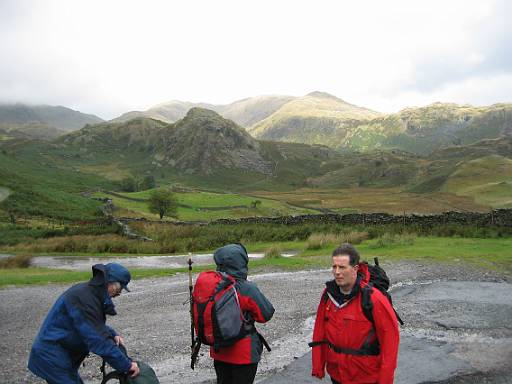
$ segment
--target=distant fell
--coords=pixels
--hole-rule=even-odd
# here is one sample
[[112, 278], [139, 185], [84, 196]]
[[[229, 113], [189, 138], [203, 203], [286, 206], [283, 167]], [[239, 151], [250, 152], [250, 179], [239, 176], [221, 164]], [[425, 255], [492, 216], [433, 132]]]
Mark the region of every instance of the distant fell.
[[232, 120], [242, 127], [247, 128], [266, 118], [275, 112], [284, 105], [295, 98], [291, 96], [267, 95], [269, 96], [260, 96], [243, 99], [224, 106], [218, 106], [215, 110], [224, 117]]
[[66, 131], [71, 131], [79, 129], [88, 124], [94, 124], [104, 121], [100, 118], [91, 114], [86, 114], [61, 106], [33, 105], [19, 104], [0, 104], [0, 123], [7, 125], [40, 124]]
[[125, 122], [137, 117], [142, 117], [154, 119], [169, 123], [173, 123], [184, 117], [191, 108], [198, 107], [202, 108], [215, 109], [216, 106], [205, 103], [195, 103], [174, 100], [156, 105], [145, 111], [131, 111], [111, 120], [113, 122]]
[[289, 96], [259, 96], [236, 101], [232, 103], [224, 105], [216, 105], [205, 103], [196, 103], [179, 101], [175, 100], [159, 104], [145, 111], [134, 111], [126, 113], [112, 120], [114, 122], [122, 122], [127, 121], [136, 117], [144, 117], [156, 119], [169, 123], [173, 123], [185, 117], [188, 111], [192, 108], [200, 108], [212, 110], [233, 121], [243, 127], [247, 127], [265, 118], [274, 112], [284, 104], [294, 98]]
[[339, 142], [356, 126], [371, 119], [382, 116], [381, 113], [348, 103], [330, 94], [316, 91], [302, 97], [294, 98], [285, 104], [271, 115], [249, 128], [249, 132], [254, 136], [262, 139], [317, 144], [331, 145], [333, 141]]

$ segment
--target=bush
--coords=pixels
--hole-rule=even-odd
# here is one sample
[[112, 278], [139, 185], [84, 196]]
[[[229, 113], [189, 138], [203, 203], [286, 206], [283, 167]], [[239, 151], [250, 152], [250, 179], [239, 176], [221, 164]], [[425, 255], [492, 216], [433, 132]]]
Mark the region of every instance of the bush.
[[328, 234], [314, 233], [308, 237], [306, 247], [307, 250], [317, 250], [322, 248], [328, 245], [341, 244], [341, 236], [332, 233]]
[[399, 234], [393, 234], [387, 233], [377, 239], [374, 243], [370, 245], [370, 248], [382, 248], [390, 246], [407, 245], [413, 245], [416, 239], [416, 234], [409, 233]]
[[6, 258], [0, 259], [0, 268], [2, 269], [19, 268], [27, 268], [31, 265], [32, 255], [21, 254], [19, 255], [13, 256]]
[[359, 244], [366, 240], [370, 238], [370, 234], [367, 232], [352, 231], [347, 233], [342, 234], [340, 243], [349, 243], [355, 245]]
[[273, 259], [280, 258], [282, 257], [280, 248], [276, 246], [272, 246], [272, 247], [265, 251], [264, 256], [265, 259]]

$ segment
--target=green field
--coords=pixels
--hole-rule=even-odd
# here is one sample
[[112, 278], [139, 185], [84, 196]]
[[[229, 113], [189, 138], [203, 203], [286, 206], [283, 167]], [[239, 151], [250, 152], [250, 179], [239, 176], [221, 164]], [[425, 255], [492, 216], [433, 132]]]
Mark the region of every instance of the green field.
[[[319, 213], [311, 209], [295, 207], [280, 201], [231, 193], [217, 193], [201, 191], [192, 192], [179, 192], [175, 193], [178, 204], [176, 219], [187, 221], [208, 221], [223, 218], [235, 218], [253, 216], [274, 216]], [[110, 198], [115, 206], [120, 208], [116, 215], [122, 216], [144, 217], [156, 220], [160, 217], [156, 214], [150, 214], [146, 200], [151, 196], [152, 190], [138, 192], [109, 194], [111, 193], [99, 192], [95, 193], [94, 197]], [[254, 209], [251, 204], [256, 200], [260, 201]]]
[[357, 188], [335, 189], [316, 189], [304, 188], [291, 192], [271, 192], [265, 191], [253, 193], [261, 198], [269, 198], [278, 200], [284, 203], [307, 207], [314, 209], [321, 209], [339, 213], [368, 212], [366, 213], [382, 212], [401, 215], [413, 213], [424, 214], [440, 213], [453, 210], [479, 212], [488, 211], [487, 207], [474, 201], [472, 197], [464, 196], [458, 196], [453, 193], [439, 192], [418, 194], [404, 191], [399, 188]]

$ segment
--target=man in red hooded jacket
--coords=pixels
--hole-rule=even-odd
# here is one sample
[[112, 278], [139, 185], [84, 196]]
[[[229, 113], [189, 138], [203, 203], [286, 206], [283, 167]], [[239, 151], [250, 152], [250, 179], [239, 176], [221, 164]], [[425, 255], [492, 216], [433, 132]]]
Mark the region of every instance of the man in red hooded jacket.
[[318, 308], [313, 335], [312, 375], [320, 379], [324, 378], [326, 369], [334, 384], [357, 384], [364, 383], [393, 384], [396, 366], [399, 342], [399, 333], [396, 315], [389, 301], [379, 290], [371, 288], [370, 300], [372, 305], [373, 323], [365, 315], [362, 309], [363, 289], [368, 289], [367, 285], [370, 277], [367, 265], [359, 262], [359, 252], [350, 244], [344, 244], [332, 252], [332, 268], [334, 280], [328, 281]]

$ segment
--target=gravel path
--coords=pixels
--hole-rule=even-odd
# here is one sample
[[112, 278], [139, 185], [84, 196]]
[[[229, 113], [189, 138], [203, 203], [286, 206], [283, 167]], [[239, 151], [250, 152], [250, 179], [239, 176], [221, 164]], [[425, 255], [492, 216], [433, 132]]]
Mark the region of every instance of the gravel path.
[[[512, 368], [512, 329], [509, 323], [512, 316], [512, 285], [501, 274], [460, 266], [410, 263], [383, 264], [395, 285], [393, 289], [396, 307], [407, 325], [403, 328], [399, 371], [403, 383], [423, 382], [464, 383], [497, 383], [504, 377], [501, 371]], [[132, 293], [124, 294], [116, 300], [119, 315], [109, 320], [110, 324], [123, 335], [133, 357], [149, 362], [156, 370], [162, 383], [213, 383], [215, 375], [205, 347], [195, 372], [189, 369], [190, 332], [188, 306], [182, 304], [188, 298], [187, 275], [178, 275], [167, 278], [138, 280], [131, 283]], [[309, 379], [307, 342], [311, 339], [313, 318], [324, 282], [330, 278], [330, 271], [304, 271], [289, 273], [265, 273], [250, 277], [270, 299], [276, 308], [275, 316], [269, 323], [258, 327], [273, 347], [272, 353], [265, 353], [259, 368], [258, 381], [269, 383], [307, 383]], [[0, 332], [2, 339], [0, 346], [0, 383], [40, 383], [25, 367], [32, 341], [44, 317], [57, 297], [67, 287], [56, 285], [34, 287], [0, 289]], [[81, 373], [87, 383], [99, 383], [99, 358], [87, 358]], [[419, 381], [406, 378], [418, 377], [418, 371], [424, 372]], [[445, 381], [463, 379], [469, 377], [468, 381]], [[299, 381], [298, 375], [306, 381]]]

